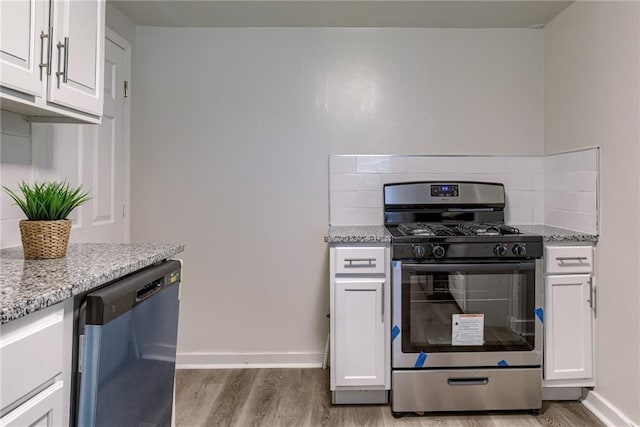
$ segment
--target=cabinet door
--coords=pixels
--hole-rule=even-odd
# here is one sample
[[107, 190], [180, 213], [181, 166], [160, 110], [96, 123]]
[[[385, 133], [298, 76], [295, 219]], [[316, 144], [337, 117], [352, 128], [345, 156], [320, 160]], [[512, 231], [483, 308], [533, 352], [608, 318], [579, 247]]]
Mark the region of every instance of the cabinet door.
[[384, 292], [385, 278], [376, 279], [335, 279], [335, 317], [333, 330], [335, 334], [335, 366], [335, 386], [385, 386], [385, 322]]
[[48, 38], [40, 38], [41, 33], [48, 34], [48, 2], [40, 0], [0, 1], [0, 85], [34, 96], [43, 96], [43, 81], [46, 81], [46, 67], [41, 72], [40, 61], [47, 62], [47, 56]]
[[593, 377], [593, 322], [591, 282], [591, 275], [579, 275], [547, 276], [545, 294], [545, 355], [544, 366], [545, 380], [588, 379]]
[[53, 37], [52, 74], [48, 88], [48, 101], [99, 116], [102, 114], [102, 70], [104, 62], [104, 40], [105, 6], [104, 0], [54, 0], [52, 7]]
[[42, 427], [59, 426], [63, 425], [62, 417], [63, 403], [63, 381], [58, 381], [53, 384], [0, 419], [0, 427]]

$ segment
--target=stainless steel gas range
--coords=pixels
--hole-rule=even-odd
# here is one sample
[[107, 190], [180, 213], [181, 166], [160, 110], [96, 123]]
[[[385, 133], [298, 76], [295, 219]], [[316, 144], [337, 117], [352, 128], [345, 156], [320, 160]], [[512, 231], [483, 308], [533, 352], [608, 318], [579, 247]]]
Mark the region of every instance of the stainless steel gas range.
[[473, 410], [538, 410], [541, 406], [542, 322], [542, 280], [541, 261], [543, 246], [541, 236], [523, 233], [504, 224], [505, 192], [502, 184], [478, 182], [438, 182], [391, 183], [384, 186], [384, 203], [385, 225], [392, 235], [392, 413]]

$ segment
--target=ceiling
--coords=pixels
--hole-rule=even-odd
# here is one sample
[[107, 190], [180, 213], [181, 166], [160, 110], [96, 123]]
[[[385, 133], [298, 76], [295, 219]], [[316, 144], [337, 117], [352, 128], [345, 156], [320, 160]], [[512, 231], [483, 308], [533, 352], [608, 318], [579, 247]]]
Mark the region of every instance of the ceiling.
[[283, 1], [261, 0], [254, 1], [242, 0], [225, 1], [221, 0], [200, 1], [184, 0], [106, 0], [127, 16], [137, 25], [175, 27], [422, 27], [445, 28], [541, 28], [574, 1], [517, 0], [505, 1], [474, 0], [470, 1], [456, 0], [425, 1], [421, 0], [408, 1], [402, 0], [328, 0], [323, 1], [309, 0], [287, 0]]

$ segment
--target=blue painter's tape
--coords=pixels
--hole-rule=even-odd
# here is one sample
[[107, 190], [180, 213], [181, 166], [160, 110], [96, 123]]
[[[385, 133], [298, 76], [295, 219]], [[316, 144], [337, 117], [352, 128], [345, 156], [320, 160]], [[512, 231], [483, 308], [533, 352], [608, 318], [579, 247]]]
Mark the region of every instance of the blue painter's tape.
[[426, 353], [422, 352], [419, 354], [414, 365], [415, 368], [422, 368], [424, 365], [428, 356], [427, 355]]
[[498, 361], [497, 365], [500, 366], [509, 366], [507, 362], [503, 359], [503, 360]]
[[544, 323], [543, 316], [544, 318], [543, 308], [536, 308], [534, 311], [535, 315], [537, 316], [541, 323]]
[[400, 328], [396, 325], [394, 325], [392, 329], [392, 341], [396, 339], [396, 338], [400, 333]]

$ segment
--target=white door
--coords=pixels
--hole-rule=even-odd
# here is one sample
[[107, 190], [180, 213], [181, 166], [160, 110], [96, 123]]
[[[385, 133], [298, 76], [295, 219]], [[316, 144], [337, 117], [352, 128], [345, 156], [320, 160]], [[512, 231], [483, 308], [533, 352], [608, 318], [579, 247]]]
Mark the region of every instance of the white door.
[[53, 10], [52, 15], [53, 35], [52, 74], [48, 90], [48, 100], [55, 103], [99, 116], [102, 111], [102, 103], [100, 97], [100, 92], [102, 85], [99, 71], [103, 64], [105, 42], [104, 26], [105, 18], [105, 0], [57, 0], [52, 3]]
[[83, 168], [85, 186], [90, 189], [93, 198], [85, 208], [83, 226], [87, 228], [89, 240], [97, 242], [122, 242], [127, 240], [125, 232], [125, 213], [124, 209], [126, 189], [125, 166], [128, 162], [125, 155], [125, 140], [128, 123], [125, 112], [128, 102], [124, 92], [125, 81], [129, 79], [128, 72], [129, 68], [127, 47], [114, 35], [110, 35], [105, 42], [106, 51], [104, 79], [104, 107], [101, 125], [83, 125], [83, 130], [93, 134], [87, 142]]
[[335, 386], [385, 386], [385, 365], [384, 290], [385, 278], [373, 279], [335, 279], [335, 326], [333, 330], [335, 334], [335, 355]]
[[588, 379], [593, 376], [593, 314], [591, 306], [590, 275], [584, 274], [576, 275], [550, 275], [545, 278], [545, 355], [544, 366], [545, 380]]
[[39, 37], [41, 33], [48, 34], [48, 2], [37, 0], [24, 1], [8, 0], [1, 0], [0, 5], [0, 77], [2, 86], [36, 96], [42, 96], [43, 90], [43, 82], [46, 82], [46, 68], [40, 71], [40, 64], [41, 58], [46, 64], [47, 56], [48, 39]]

